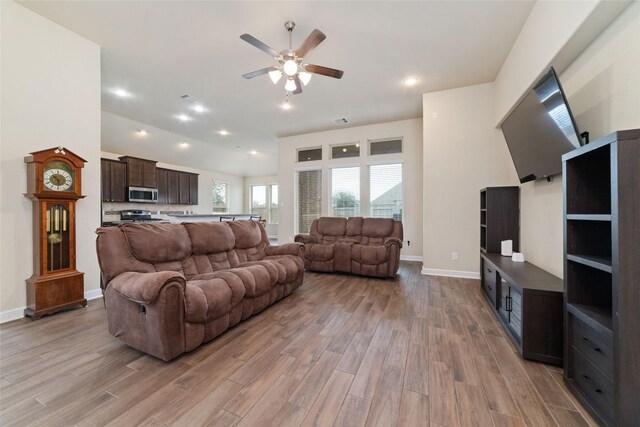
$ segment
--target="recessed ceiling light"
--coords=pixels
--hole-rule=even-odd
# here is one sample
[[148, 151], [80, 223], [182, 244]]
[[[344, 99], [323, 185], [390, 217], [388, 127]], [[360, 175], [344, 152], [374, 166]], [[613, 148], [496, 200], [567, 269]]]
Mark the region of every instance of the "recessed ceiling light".
[[418, 81], [416, 77], [408, 77], [403, 82], [405, 86], [414, 86]]
[[182, 142], [179, 144], [181, 148], [185, 148], [189, 147], [189, 143], [185, 142]]
[[114, 94], [120, 97], [125, 97], [129, 96], [129, 93], [125, 90], [120, 88], [116, 88], [112, 90]]
[[288, 101], [281, 104], [281, 108], [284, 110], [289, 110], [293, 107], [292, 106]]
[[178, 119], [184, 122], [184, 121], [188, 121], [192, 118], [184, 114], [181, 114], [177, 116]]
[[137, 131], [138, 135], [143, 136], [149, 135], [148, 134], [148, 132], [144, 129], [140, 129]]
[[223, 130], [218, 131], [219, 134], [223, 136], [225, 136], [229, 135], [229, 132], [227, 130], [221, 129]]
[[193, 110], [198, 113], [204, 113], [206, 110], [204, 106], [198, 104], [193, 107]]
[[256, 150], [252, 150], [251, 149], [250, 154], [255, 155], [257, 154], [257, 151]]

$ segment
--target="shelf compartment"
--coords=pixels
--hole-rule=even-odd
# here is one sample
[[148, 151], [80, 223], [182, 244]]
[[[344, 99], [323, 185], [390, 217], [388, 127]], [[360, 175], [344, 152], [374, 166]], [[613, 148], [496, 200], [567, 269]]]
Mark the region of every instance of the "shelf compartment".
[[482, 225], [486, 226], [487, 220], [487, 214], [486, 210], [481, 210], [480, 215], [480, 221], [481, 225]]
[[566, 266], [566, 296], [567, 304], [589, 307], [586, 311], [596, 313], [608, 313], [609, 321], [607, 322], [601, 321], [601, 323], [611, 324], [612, 300], [612, 274], [600, 269], [593, 268], [580, 262], [577, 262], [567, 259]]
[[612, 316], [611, 312], [596, 306], [581, 304], [567, 303], [567, 311], [603, 335], [608, 339], [612, 339], [613, 335]]
[[567, 214], [566, 217], [567, 220], [582, 221], [607, 221], [611, 222], [612, 218], [611, 214]]
[[611, 150], [608, 144], [577, 157], [571, 158], [565, 162], [565, 189], [567, 214], [611, 214]]
[[612, 264], [611, 257], [593, 256], [587, 255], [583, 255], [567, 254], [567, 260], [575, 262], [610, 273], [612, 272]]
[[486, 210], [487, 204], [487, 194], [486, 190], [481, 190], [480, 195], [480, 206], [481, 210]]
[[575, 255], [584, 258], [596, 258], [611, 259], [612, 252], [612, 231], [611, 222], [605, 221], [595, 221], [571, 220], [566, 222], [567, 244], [567, 255]]

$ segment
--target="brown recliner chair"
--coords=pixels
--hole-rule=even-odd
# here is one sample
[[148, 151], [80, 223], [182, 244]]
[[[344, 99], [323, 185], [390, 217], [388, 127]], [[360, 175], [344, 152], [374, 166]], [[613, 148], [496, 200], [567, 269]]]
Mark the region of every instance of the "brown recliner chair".
[[392, 277], [397, 274], [403, 237], [403, 229], [402, 222], [387, 218], [372, 218], [352, 217], [348, 219], [336, 217], [322, 217], [313, 221], [311, 227], [310, 234], [299, 234], [295, 237], [295, 241], [305, 244], [304, 263], [306, 269], [324, 272], [342, 272], [377, 277]]

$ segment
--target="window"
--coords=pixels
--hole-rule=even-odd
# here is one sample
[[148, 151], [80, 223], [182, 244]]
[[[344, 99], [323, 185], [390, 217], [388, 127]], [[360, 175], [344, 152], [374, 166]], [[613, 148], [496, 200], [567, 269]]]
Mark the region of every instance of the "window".
[[258, 215], [269, 224], [277, 224], [278, 220], [278, 184], [262, 184], [260, 185], [252, 185], [251, 188], [250, 213], [253, 215]]
[[332, 216], [343, 217], [360, 216], [360, 167], [347, 167], [345, 168], [335, 168], [331, 170], [331, 206]]
[[270, 207], [269, 218], [268, 222], [272, 224], [278, 224], [278, 184], [268, 186], [270, 187]]
[[259, 215], [262, 219], [266, 219], [267, 193], [267, 185], [251, 185], [251, 196], [250, 213], [253, 215]]
[[298, 218], [298, 233], [309, 233], [312, 221], [320, 217], [322, 212], [322, 170], [311, 170], [309, 171], [298, 171], [298, 195], [297, 206], [298, 210], [297, 214]]
[[297, 154], [298, 162], [304, 162], [309, 161], [322, 160], [322, 148], [312, 148], [310, 149], [304, 149], [298, 150]]
[[340, 158], [359, 157], [360, 155], [360, 146], [359, 142], [354, 144], [337, 145], [331, 147], [331, 155], [332, 159]]
[[376, 155], [398, 153], [402, 153], [402, 139], [390, 139], [388, 140], [370, 141], [370, 149], [369, 151], [370, 155]]
[[403, 214], [403, 177], [402, 164], [387, 164], [383, 165], [374, 165], [370, 166], [370, 213], [371, 217], [386, 218], [392, 218], [398, 220], [402, 220]]
[[229, 208], [229, 183], [213, 181], [213, 213], [227, 213]]

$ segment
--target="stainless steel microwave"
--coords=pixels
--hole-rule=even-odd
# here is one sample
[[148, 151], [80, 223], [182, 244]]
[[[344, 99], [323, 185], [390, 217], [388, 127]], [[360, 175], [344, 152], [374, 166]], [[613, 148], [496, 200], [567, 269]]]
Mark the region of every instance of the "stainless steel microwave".
[[128, 201], [133, 202], [158, 203], [158, 190], [152, 188], [132, 187], [128, 187]]

